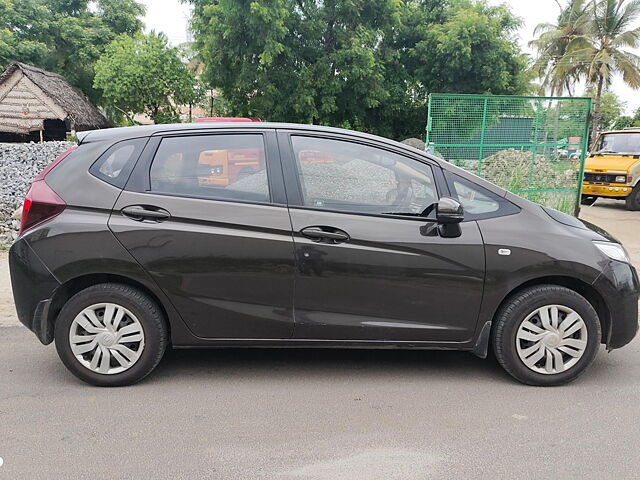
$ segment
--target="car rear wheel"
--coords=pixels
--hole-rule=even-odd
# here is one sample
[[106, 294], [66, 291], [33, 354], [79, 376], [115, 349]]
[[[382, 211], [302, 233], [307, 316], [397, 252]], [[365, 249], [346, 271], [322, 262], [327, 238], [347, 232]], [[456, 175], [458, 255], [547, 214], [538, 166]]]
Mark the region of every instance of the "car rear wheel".
[[496, 357], [503, 368], [512, 376], [523, 383], [531, 385], [548, 386], [565, 384], [577, 378], [590, 364], [597, 354], [601, 337], [600, 323], [597, 314], [590, 303], [583, 297], [574, 291], [561, 286], [551, 285], [542, 285], [525, 289], [509, 299], [497, 314], [493, 334], [493, 346]]
[[144, 378], [156, 367], [163, 355], [167, 344], [167, 328], [161, 311], [155, 302], [144, 293], [130, 286], [112, 283], [106, 283], [90, 287], [74, 295], [62, 308], [55, 325], [55, 338], [56, 348], [62, 361], [69, 370], [80, 379], [91, 384], [101, 386], [119, 386], [132, 384]]
[[627, 210], [636, 211], [640, 210], [640, 183], [635, 186], [630, 194], [626, 197], [625, 201]]

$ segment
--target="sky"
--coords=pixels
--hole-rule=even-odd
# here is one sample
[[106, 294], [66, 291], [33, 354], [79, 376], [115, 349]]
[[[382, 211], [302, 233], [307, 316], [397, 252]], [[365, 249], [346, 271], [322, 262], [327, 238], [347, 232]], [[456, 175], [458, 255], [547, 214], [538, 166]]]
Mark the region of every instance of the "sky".
[[[178, 0], [140, 0], [148, 9], [144, 20], [147, 31], [152, 29], [159, 32], [164, 32], [168, 37], [172, 45], [176, 45], [191, 39], [188, 30], [188, 20], [190, 16], [190, 6], [183, 4]], [[533, 34], [536, 26], [541, 23], [554, 22], [559, 12], [558, 6], [555, 0], [487, 0], [491, 5], [507, 4], [517, 16], [523, 20], [523, 25], [517, 34], [520, 45], [525, 53], [533, 53], [527, 43], [534, 38]], [[626, 109], [627, 113], [631, 113], [640, 107], [640, 91], [634, 91], [625, 85], [621, 78], [615, 78], [611, 88], [627, 104]], [[640, 22], [635, 26], [640, 26]], [[635, 53], [640, 54], [640, 50]]]

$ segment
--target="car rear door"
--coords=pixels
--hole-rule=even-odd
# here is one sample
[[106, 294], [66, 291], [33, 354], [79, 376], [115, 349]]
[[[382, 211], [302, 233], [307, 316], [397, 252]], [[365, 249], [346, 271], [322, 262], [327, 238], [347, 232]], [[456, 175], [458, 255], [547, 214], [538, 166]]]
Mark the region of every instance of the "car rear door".
[[293, 294], [293, 246], [290, 220], [287, 210], [276, 137], [274, 131], [253, 129], [210, 130], [206, 133], [165, 134], [152, 137], [114, 208], [109, 225], [118, 239], [150, 274], [164, 291], [194, 334], [204, 338], [273, 339], [290, 338], [293, 330], [292, 298]]
[[468, 220], [460, 224], [460, 236], [446, 239], [439, 234], [433, 213], [426, 218], [419, 214], [437, 201], [446, 188], [440, 168], [435, 164], [356, 137], [279, 131], [279, 137], [296, 249], [295, 326], [294, 337], [302, 339], [370, 340], [450, 342], [469, 342], [474, 335], [482, 298], [485, 270], [484, 248], [477, 222]]

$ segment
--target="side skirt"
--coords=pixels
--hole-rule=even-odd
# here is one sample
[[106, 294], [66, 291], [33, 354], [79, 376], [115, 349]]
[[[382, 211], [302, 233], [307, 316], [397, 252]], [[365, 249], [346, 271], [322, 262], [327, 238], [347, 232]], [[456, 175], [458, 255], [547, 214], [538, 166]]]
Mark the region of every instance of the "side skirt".
[[472, 342], [428, 342], [394, 341], [348, 340], [295, 339], [235, 339], [198, 339], [198, 343], [187, 345], [173, 345], [173, 349], [218, 348], [332, 348], [355, 349], [411, 349], [434, 350], [455, 350], [466, 351], [473, 350], [474, 346]]

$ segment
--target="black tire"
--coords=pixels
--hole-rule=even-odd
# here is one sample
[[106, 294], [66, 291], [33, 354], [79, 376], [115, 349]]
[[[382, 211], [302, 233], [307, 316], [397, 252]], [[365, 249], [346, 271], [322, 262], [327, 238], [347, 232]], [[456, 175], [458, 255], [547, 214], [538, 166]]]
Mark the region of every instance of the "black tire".
[[[571, 289], [555, 285], [541, 285], [524, 289], [508, 299], [496, 314], [492, 335], [493, 347], [496, 358], [502, 367], [512, 376], [524, 384], [539, 386], [552, 386], [566, 384], [576, 379], [593, 361], [598, 351], [601, 340], [601, 328], [598, 316], [591, 304], [583, 297]], [[561, 305], [569, 308], [578, 313], [586, 325], [587, 335], [587, 344], [583, 355], [573, 366], [562, 372], [549, 374], [539, 373], [527, 367], [518, 354], [516, 344], [516, 337], [518, 329], [528, 315], [537, 309], [548, 305]]]
[[627, 210], [634, 211], [640, 211], [640, 183], [635, 186], [630, 194], [626, 197], [625, 201]]
[[592, 205], [597, 201], [597, 197], [589, 196], [584, 196], [584, 194], [581, 198], [581, 204], [584, 205], [588, 206]]
[[[165, 351], [168, 341], [168, 333], [166, 323], [162, 312], [156, 303], [146, 294], [130, 286], [114, 283], [103, 283], [86, 288], [69, 299], [62, 309], [55, 323], [55, 343], [58, 354], [65, 366], [79, 379], [96, 386], [119, 386], [130, 385], [141, 380], [154, 370], [160, 361]], [[113, 303], [123, 307], [133, 314], [141, 324], [144, 335], [144, 346], [139, 357], [132, 366], [120, 373], [104, 374], [92, 371], [78, 360], [72, 351], [69, 338], [70, 328], [76, 316], [86, 308], [99, 303]]]

